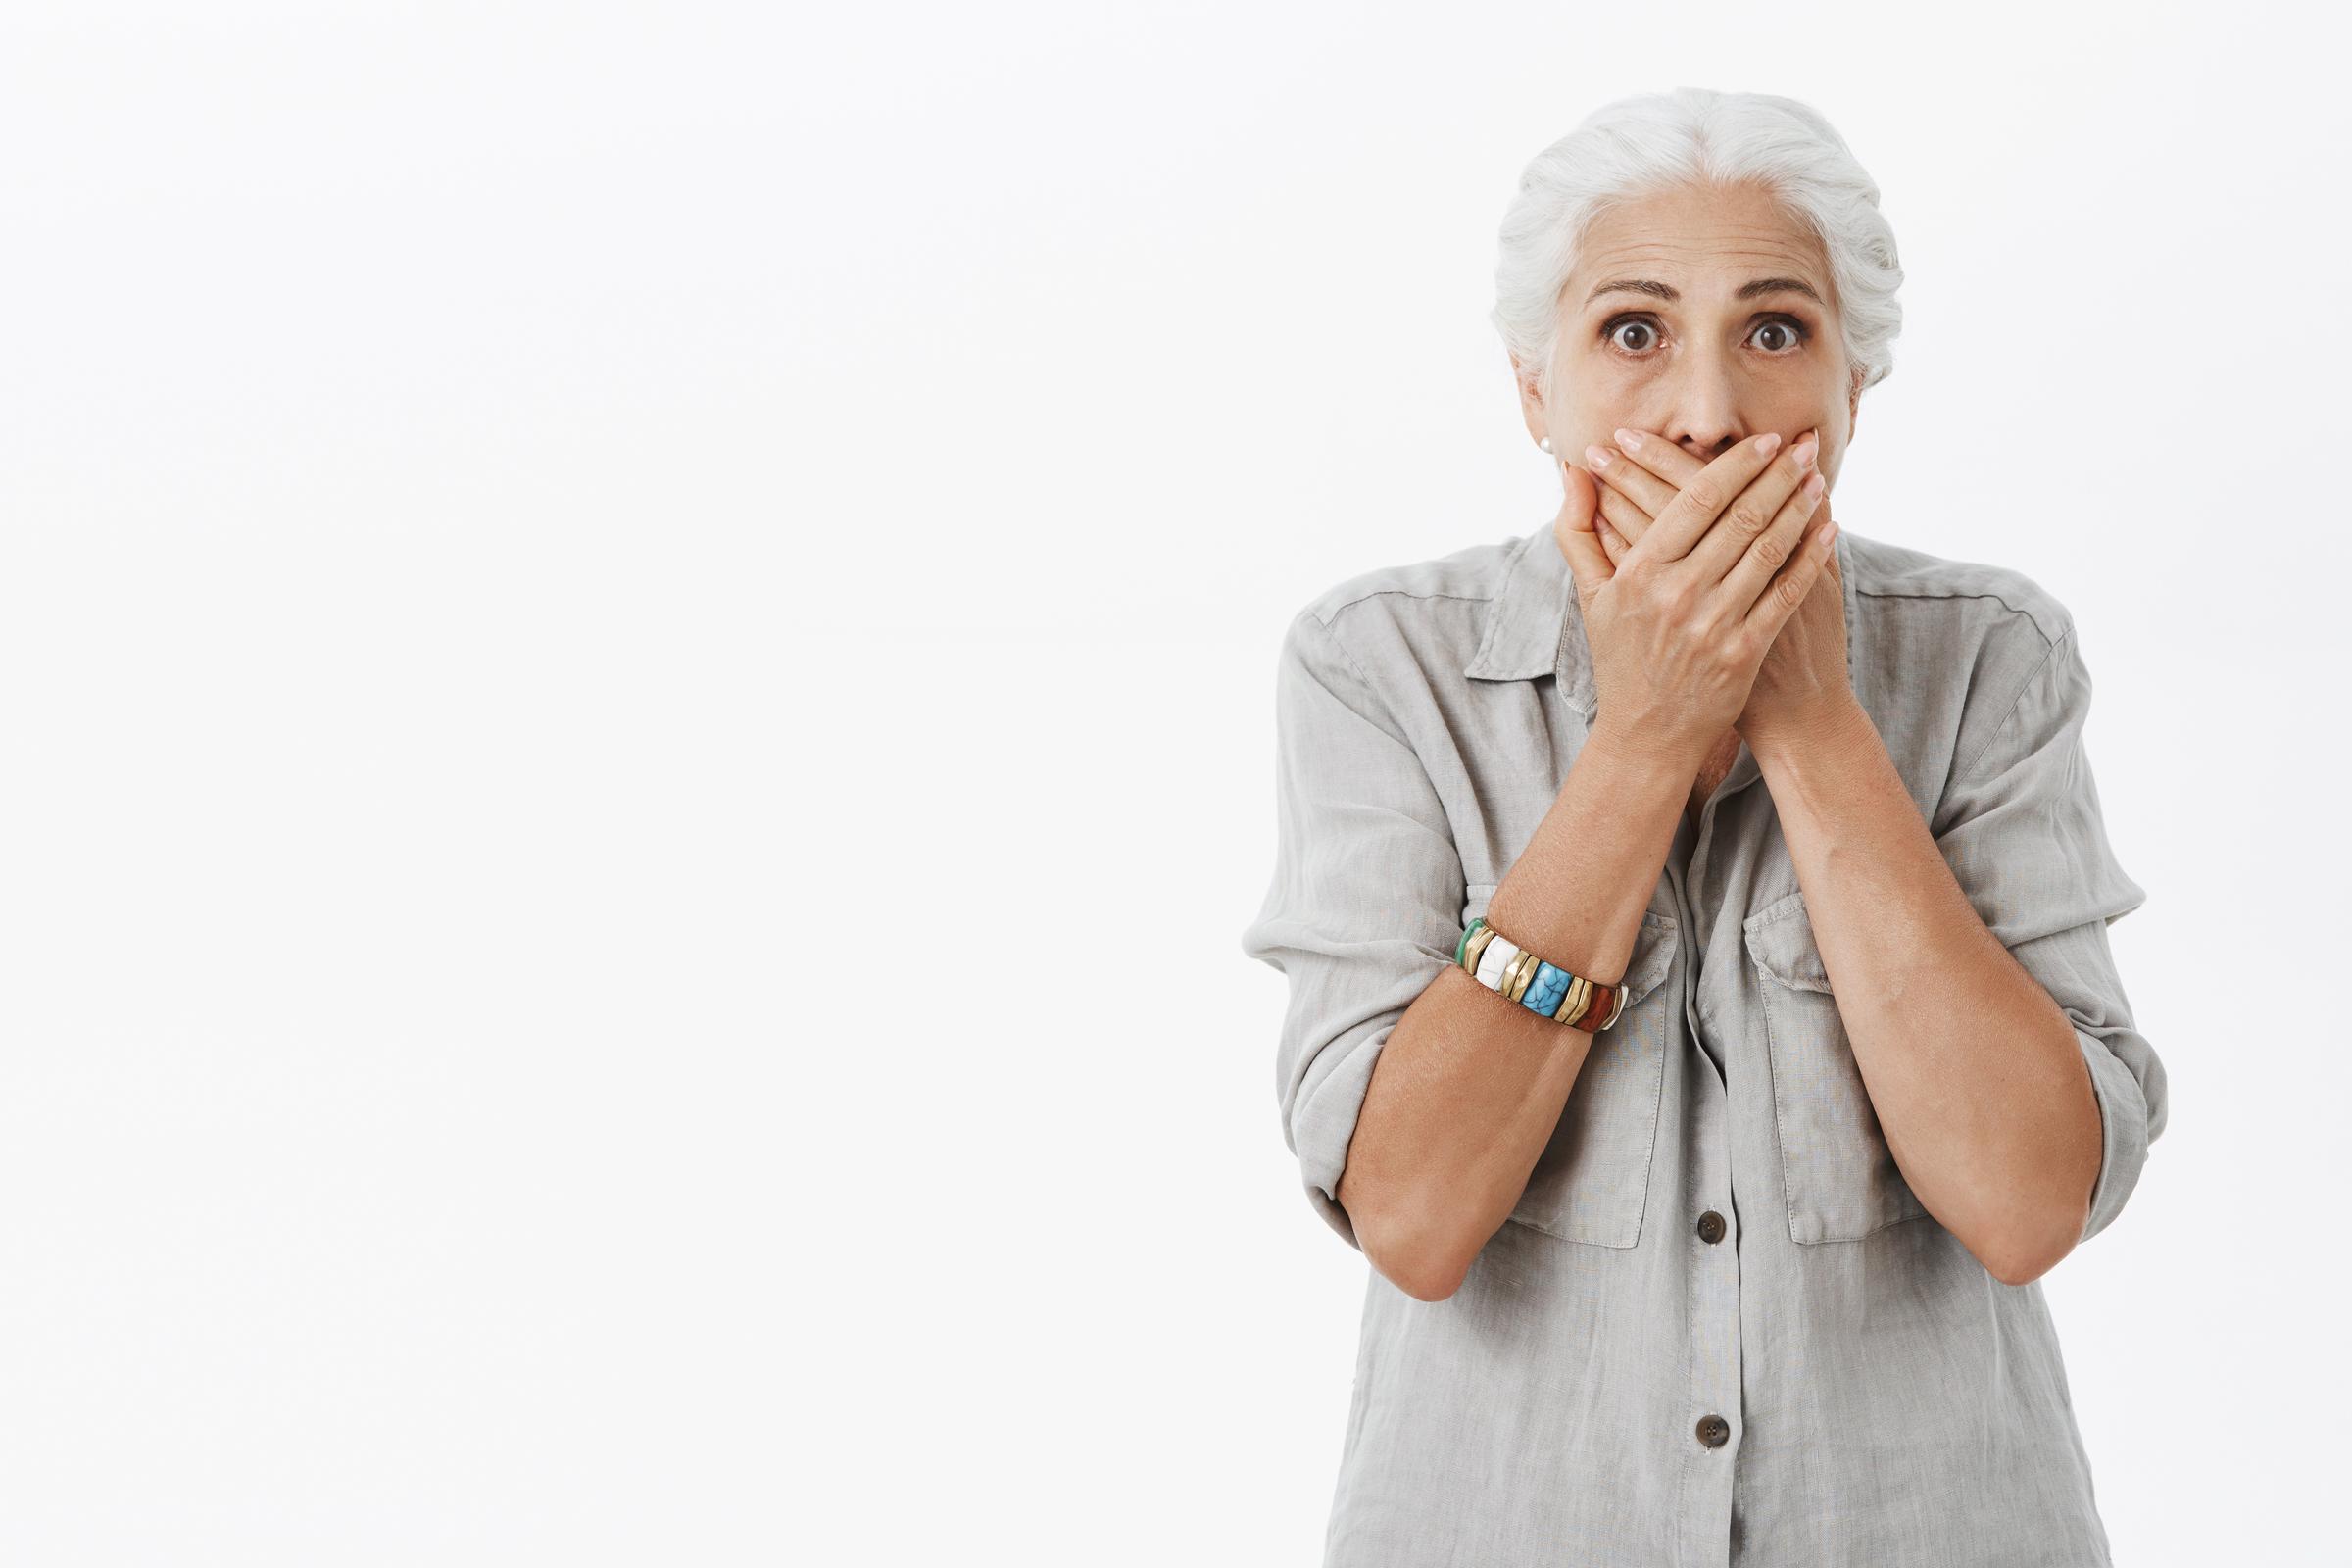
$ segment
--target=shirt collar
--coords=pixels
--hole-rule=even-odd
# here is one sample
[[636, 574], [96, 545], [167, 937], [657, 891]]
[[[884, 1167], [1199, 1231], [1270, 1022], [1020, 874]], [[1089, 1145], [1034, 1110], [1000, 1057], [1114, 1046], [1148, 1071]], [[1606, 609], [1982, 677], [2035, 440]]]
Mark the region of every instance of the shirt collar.
[[[1509, 556], [1502, 586], [1491, 602], [1482, 641], [1463, 672], [1471, 678], [1492, 680], [1526, 680], [1555, 673], [1559, 693], [1591, 723], [1597, 704], [1591, 654], [1573, 579], [1549, 522], [1525, 537]], [[1842, 524], [1832, 548], [1837, 552], [1844, 600], [1848, 679], [1853, 680], [1858, 627], [1854, 566], [1848, 550], [1849, 532]]]

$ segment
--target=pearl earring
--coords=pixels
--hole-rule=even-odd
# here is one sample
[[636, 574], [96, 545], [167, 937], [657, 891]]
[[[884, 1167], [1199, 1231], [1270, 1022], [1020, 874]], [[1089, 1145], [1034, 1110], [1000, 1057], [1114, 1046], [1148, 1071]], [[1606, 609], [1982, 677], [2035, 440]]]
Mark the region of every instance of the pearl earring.
[[1550, 455], [1553, 451], [1551, 439], [1547, 434], [1541, 438], [1539, 443], [1541, 450]]

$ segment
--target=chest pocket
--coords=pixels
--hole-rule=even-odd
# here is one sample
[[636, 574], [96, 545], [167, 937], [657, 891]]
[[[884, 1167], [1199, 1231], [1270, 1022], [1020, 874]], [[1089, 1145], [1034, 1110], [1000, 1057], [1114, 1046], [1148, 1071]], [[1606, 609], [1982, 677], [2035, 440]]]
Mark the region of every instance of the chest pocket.
[[[1616, 1024], [1595, 1035], [1552, 1135], [1509, 1219], [1564, 1240], [1620, 1248], [1635, 1247], [1640, 1234], [1657, 1143], [1666, 1057], [1676, 988], [1661, 986], [1672, 971], [1680, 935], [1673, 916], [1645, 910], [1625, 975], [1627, 999]], [[1483, 913], [1497, 884], [1470, 885], [1463, 924]]]
[[1762, 995], [1789, 1234], [1798, 1243], [1849, 1241], [1926, 1212], [1894, 1161], [1859, 1070], [1816, 943], [1800, 891], [1764, 906], [1743, 921], [1745, 941]]

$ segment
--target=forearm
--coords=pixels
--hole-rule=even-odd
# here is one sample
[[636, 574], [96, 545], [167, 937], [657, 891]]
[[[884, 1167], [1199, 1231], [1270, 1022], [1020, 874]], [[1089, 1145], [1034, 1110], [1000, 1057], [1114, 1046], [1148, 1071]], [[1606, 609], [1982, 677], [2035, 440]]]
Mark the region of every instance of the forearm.
[[2001, 1279], [2022, 1285], [2061, 1257], [2080, 1232], [2101, 1157], [2100, 1114], [2071, 1021], [1981, 919], [1944, 859], [1865, 710], [1848, 703], [1799, 736], [1751, 743], [1792, 858], [1811, 924], [1861, 1074], [1893, 1156], [1920, 1201]]
[[[1554, 1130], [1594, 1036], [1506, 1002], [1455, 965], [1440, 972], [1402, 1016], [1382, 1050], [1360, 1112], [1338, 1196], [1385, 1276], [1423, 1300], [1448, 1296], [1516, 1203]], [[1488, 921], [1516, 944], [1588, 978], [1613, 984], [1624, 976], [1695, 767], [1626, 744], [1603, 727], [1591, 734], [1550, 808], [1488, 905]]]

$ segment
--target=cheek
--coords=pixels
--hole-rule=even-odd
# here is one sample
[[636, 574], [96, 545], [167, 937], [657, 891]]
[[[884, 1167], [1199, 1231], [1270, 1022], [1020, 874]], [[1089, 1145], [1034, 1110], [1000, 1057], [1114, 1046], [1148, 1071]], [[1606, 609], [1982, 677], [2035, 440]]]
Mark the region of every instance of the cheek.
[[1558, 389], [1561, 411], [1578, 428], [1606, 438], [1616, 427], [1632, 422], [1641, 408], [1655, 397], [1656, 371], [1613, 357], [1591, 355], [1569, 360], [1561, 368], [1565, 384]]

